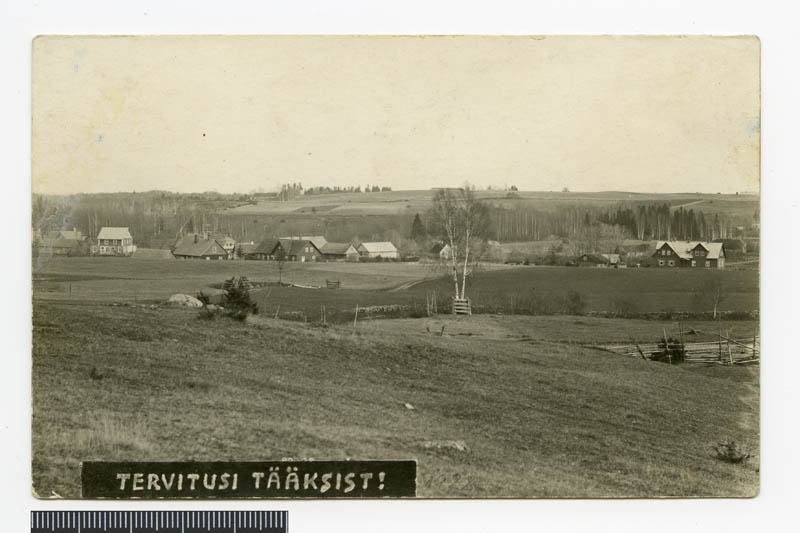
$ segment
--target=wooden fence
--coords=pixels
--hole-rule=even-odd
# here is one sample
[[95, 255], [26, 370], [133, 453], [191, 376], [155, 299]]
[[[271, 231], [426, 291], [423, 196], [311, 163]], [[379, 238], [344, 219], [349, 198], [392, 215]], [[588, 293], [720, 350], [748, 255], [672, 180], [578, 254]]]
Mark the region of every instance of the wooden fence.
[[744, 365], [751, 364], [758, 364], [760, 359], [760, 340], [757, 336], [750, 339], [734, 339], [719, 335], [719, 339], [715, 341], [684, 343], [677, 342], [618, 345], [604, 345], [598, 347], [618, 354], [654, 360], [665, 360], [665, 356], [682, 351], [683, 363], [728, 364]]
[[457, 314], [471, 315], [471, 307], [469, 298], [463, 299], [453, 298], [453, 314]]

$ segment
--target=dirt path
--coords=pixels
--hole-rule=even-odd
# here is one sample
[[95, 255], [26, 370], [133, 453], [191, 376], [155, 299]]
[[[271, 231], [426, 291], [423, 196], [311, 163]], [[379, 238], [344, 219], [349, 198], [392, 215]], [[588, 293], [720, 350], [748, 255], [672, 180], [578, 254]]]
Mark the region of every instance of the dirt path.
[[386, 292], [396, 292], [400, 291], [407, 290], [423, 282], [428, 281], [425, 279], [418, 279], [416, 280], [409, 281], [398, 286], [390, 289]]
[[693, 205], [697, 205], [708, 201], [706, 200], [701, 199], [684, 204], [671, 206], [670, 209], [672, 210], [676, 210], [680, 208], [685, 208]]

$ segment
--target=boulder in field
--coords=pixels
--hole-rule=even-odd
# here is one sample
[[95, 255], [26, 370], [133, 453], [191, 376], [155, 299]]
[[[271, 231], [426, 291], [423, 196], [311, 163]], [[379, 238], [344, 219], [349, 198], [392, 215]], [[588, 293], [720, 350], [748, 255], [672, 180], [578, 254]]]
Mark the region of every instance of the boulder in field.
[[194, 297], [189, 295], [183, 294], [175, 294], [170, 296], [167, 302], [170, 305], [182, 307], [200, 308], [204, 306], [201, 301]]

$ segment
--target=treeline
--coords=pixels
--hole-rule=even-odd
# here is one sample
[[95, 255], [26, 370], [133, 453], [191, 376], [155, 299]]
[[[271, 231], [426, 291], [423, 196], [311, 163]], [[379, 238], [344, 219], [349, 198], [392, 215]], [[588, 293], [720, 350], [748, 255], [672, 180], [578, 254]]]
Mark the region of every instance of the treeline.
[[726, 217], [721, 217], [717, 212], [709, 221], [703, 213], [681, 207], [673, 209], [667, 204], [656, 205], [620, 206], [603, 214], [600, 218], [602, 222], [619, 226], [624, 228], [634, 237], [640, 240], [710, 240], [728, 238], [732, 232], [732, 222]]
[[316, 195], [327, 194], [348, 193], [377, 192], [391, 192], [391, 187], [373, 185], [373, 186], [366, 185], [363, 190], [360, 186], [353, 186], [345, 187], [335, 186], [331, 187], [327, 186], [316, 186], [305, 190], [305, 195]]
[[710, 240], [733, 237], [737, 226], [747, 222], [717, 213], [707, 218], [704, 213], [680, 207], [672, 209], [667, 203], [635, 204], [622, 204], [611, 207], [591, 205], [563, 205], [547, 210], [538, 209], [530, 205], [520, 204], [511, 207], [493, 206], [491, 211], [492, 223], [491, 236], [498, 241], [538, 241], [555, 237], [567, 239], [594, 239], [602, 235], [643, 240]]

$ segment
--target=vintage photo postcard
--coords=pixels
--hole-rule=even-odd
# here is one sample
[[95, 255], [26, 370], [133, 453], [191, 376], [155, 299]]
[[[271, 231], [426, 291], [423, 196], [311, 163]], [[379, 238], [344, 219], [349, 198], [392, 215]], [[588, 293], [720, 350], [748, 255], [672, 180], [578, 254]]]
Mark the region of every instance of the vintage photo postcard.
[[760, 42], [752, 36], [40, 36], [32, 44], [32, 474], [34, 495], [43, 498], [642, 498], [751, 497], [759, 493]]

